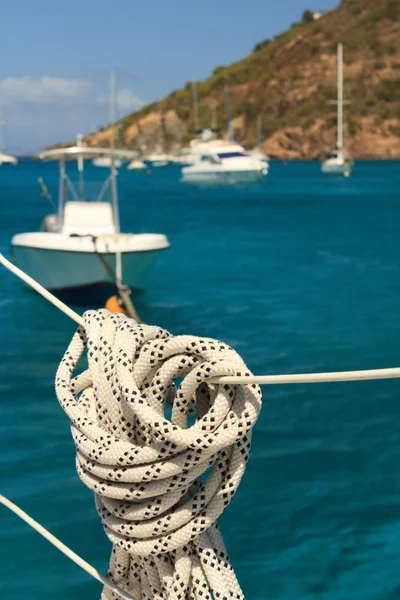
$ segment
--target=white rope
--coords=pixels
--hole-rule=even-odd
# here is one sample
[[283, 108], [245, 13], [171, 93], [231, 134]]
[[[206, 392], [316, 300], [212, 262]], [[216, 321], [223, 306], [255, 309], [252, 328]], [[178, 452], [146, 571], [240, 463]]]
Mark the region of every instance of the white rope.
[[[84, 313], [84, 324], [74, 336], [60, 364], [56, 378], [56, 392], [61, 405], [71, 419], [72, 433], [77, 449], [77, 470], [82, 481], [95, 492], [96, 506], [106, 532], [113, 545], [109, 576], [113, 582], [138, 598], [179, 600], [244, 599], [231, 565], [216, 520], [230, 502], [240, 483], [248, 457], [252, 429], [261, 408], [261, 392], [257, 385], [232, 386], [206, 383], [215, 376], [252, 376], [236, 352], [221, 342], [189, 336], [174, 336], [155, 326], [140, 325], [123, 315], [101, 310]], [[86, 348], [89, 369], [72, 379], [72, 374]], [[116, 597], [105, 588], [103, 595], [104, 600]], [[177, 378], [184, 378], [178, 389], [174, 383]], [[164, 414], [172, 404], [170, 419]]]
[[117, 586], [103, 575], [96, 569], [88, 563], [64, 544], [57, 538], [41, 525], [16, 505], [0, 494], [0, 504], [2, 504], [13, 512], [52, 544], [60, 551], [84, 570], [97, 580], [112, 591], [117, 593], [122, 598], [125, 600], [135, 600], [131, 595]]
[[298, 374], [268, 375], [263, 376], [255, 375], [248, 377], [225, 377], [215, 378], [210, 382], [215, 383], [221, 383], [238, 384], [251, 383], [261, 385], [290, 384], [322, 383], [335, 382], [343, 382], [387, 379], [400, 378], [400, 368], [388, 368], [384, 369], [362, 370], [320, 373]]
[[46, 299], [56, 307], [63, 312], [78, 324], [83, 324], [83, 320], [81, 316], [71, 309], [52, 294], [42, 286], [35, 280], [4, 257], [5, 256], [0, 252], [0, 263]]
[[[250, 379], [242, 377], [222, 377], [213, 379], [212, 383], [238, 384], [253, 383], [260, 385], [293, 384], [341, 382], [376, 380], [396, 378], [400, 378], [400, 367], [393, 368], [321, 373], [295, 374], [267, 375], [253, 375]], [[41, 285], [18, 268], [9, 261], [0, 253], [0, 263], [34, 289], [51, 303], [77, 323], [83, 325], [83, 318], [75, 312], [44, 288]]]

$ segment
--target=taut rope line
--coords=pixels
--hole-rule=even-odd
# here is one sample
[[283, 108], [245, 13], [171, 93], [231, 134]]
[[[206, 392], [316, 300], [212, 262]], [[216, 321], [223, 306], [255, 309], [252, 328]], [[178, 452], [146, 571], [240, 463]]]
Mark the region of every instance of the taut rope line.
[[[313, 383], [344, 382], [374, 380], [400, 378], [400, 367], [393, 368], [320, 373], [296, 374], [268, 375], [254, 375], [248, 378], [240, 377], [222, 377], [214, 378], [210, 383], [241, 384], [248, 383], [263, 385], [292, 384]], [[78, 324], [83, 324], [83, 320], [81, 316], [62, 302], [37, 282], [9, 261], [0, 253], [0, 263], [10, 271], [26, 283], [46, 299]]]
[[41, 525], [16, 505], [0, 494], [0, 503], [13, 512], [20, 518], [57, 548], [60, 551], [98, 581], [125, 600], [136, 600], [130, 594], [120, 588], [111, 581], [69, 548]]

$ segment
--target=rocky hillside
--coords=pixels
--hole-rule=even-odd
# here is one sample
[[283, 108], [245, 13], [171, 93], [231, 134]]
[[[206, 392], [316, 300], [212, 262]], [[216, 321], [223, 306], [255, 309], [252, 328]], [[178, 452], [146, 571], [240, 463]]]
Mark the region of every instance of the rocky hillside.
[[[213, 117], [225, 130], [225, 86], [229, 85], [234, 119], [233, 124], [235, 138], [247, 147], [255, 145], [257, 116], [261, 113], [266, 152], [272, 156], [290, 158], [315, 157], [323, 149], [333, 144], [335, 139], [335, 108], [328, 102], [336, 97], [336, 45], [341, 40], [344, 45], [345, 69], [345, 94], [352, 104], [345, 110], [347, 143], [355, 157], [400, 157], [400, 0], [343, 0], [338, 7], [315, 20], [309, 11], [305, 12], [303, 20], [272, 40], [265, 40], [257, 44], [249, 56], [231, 65], [217, 67], [209, 79], [198, 83], [198, 91], [201, 102], [199, 109], [202, 125], [210, 125]], [[164, 138], [171, 149], [181, 146], [194, 136], [194, 121], [191, 83], [171, 94], [162, 101]], [[126, 147], [151, 149], [157, 143], [160, 121], [156, 104], [151, 104], [118, 122], [118, 136]], [[110, 129], [106, 128], [85, 138], [90, 145], [107, 144], [110, 138]]]

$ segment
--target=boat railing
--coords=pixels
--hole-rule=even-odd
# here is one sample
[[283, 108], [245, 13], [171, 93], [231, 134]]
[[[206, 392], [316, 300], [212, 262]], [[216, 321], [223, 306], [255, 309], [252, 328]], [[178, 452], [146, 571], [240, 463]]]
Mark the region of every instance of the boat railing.
[[65, 176], [65, 202], [77, 200], [81, 201], [102, 202], [112, 202], [112, 193], [111, 176], [109, 176], [105, 179], [101, 179], [91, 180], [85, 179], [83, 183], [79, 178]]

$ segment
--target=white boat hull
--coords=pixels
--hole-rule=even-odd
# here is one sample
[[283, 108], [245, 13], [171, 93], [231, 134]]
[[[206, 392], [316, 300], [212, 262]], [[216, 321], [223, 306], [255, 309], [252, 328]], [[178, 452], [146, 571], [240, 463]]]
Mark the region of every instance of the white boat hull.
[[10, 165], [14, 166], [17, 165], [18, 161], [15, 157], [1, 153], [0, 154], [0, 166], [6, 165]]
[[340, 162], [327, 160], [322, 163], [321, 169], [324, 174], [330, 175], [334, 175], [343, 176], [347, 177], [351, 175], [351, 169], [352, 165], [348, 162]]
[[134, 160], [127, 166], [127, 170], [134, 171], [141, 171], [146, 170], [147, 166], [146, 165], [143, 161], [139, 160]]
[[240, 184], [253, 183], [263, 181], [267, 173], [267, 169], [263, 170], [258, 169], [254, 170], [245, 170], [241, 171], [237, 170], [229, 171], [217, 170], [203, 171], [192, 169], [192, 167], [182, 169], [182, 181], [189, 183], [220, 184]]
[[[96, 301], [98, 294], [115, 287], [116, 260], [115, 247], [112, 238], [103, 235], [98, 241], [95, 252], [91, 237], [78, 238], [74, 237], [66, 238], [60, 234], [40, 233], [38, 234], [21, 234], [14, 237], [12, 243], [12, 250], [16, 264], [24, 271], [47, 289], [56, 293], [75, 292], [78, 302], [85, 302], [86, 292]], [[144, 287], [148, 271], [161, 251], [169, 246], [166, 237], [148, 234], [140, 250], [132, 247], [135, 242], [134, 238], [142, 237], [127, 235], [121, 248], [122, 275], [124, 283], [134, 290], [139, 290]]]

